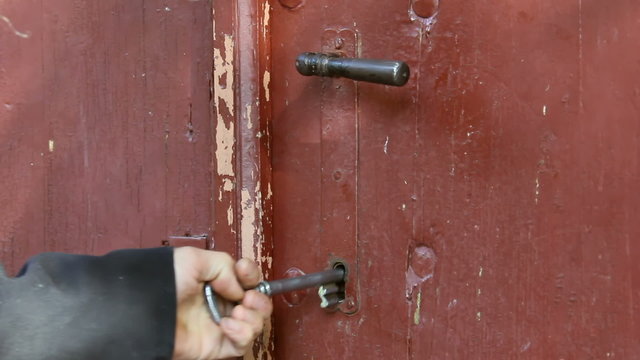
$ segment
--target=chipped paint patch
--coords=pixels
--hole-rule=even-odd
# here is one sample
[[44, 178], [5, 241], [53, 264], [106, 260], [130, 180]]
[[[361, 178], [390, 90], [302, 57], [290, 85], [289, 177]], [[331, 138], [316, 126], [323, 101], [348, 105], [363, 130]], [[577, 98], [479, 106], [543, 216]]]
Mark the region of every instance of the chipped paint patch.
[[452, 299], [449, 303], [447, 308], [450, 310], [454, 308], [457, 304], [457, 299]]
[[247, 129], [251, 129], [253, 128], [252, 109], [252, 103], [251, 105], [250, 103], [246, 105], [246, 112], [245, 114], [247, 122]]
[[217, 116], [216, 135], [216, 151], [217, 171], [219, 175], [234, 176], [233, 161], [235, 142], [234, 122], [231, 119], [228, 126], [226, 125], [222, 107], [223, 103], [232, 118], [234, 114], [234, 66], [233, 62], [234, 52], [234, 41], [231, 36], [225, 34], [224, 45], [224, 57], [220, 49], [214, 47], [214, 104]]
[[270, 73], [269, 71], [265, 71], [263, 78], [263, 85], [265, 93], [265, 98], [267, 102], [270, 101], [270, 87], [269, 89], [270, 81]]
[[539, 200], [540, 190], [540, 184], [539, 179], [540, 178], [536, 177], [535, 182], [535, 196], [534, 200], [535, 204], [538, 204]]
[[223, 191], [231, 192], [234, 188], [234, 184], [232, 180], [227, 178], [223, 179]]
[[262, 194], [259, 180], [255, 185], [254, 195], [247, 189], [243, 189], [241, 195], [241, 232], [240, 236], [241, 240], [242, 256], [247, 257], [260, 262], [261, 265], [270, 269], [272, 268], [273, 258], [267, 255], [263, 257], [262, 248], [264, 241], [264, 235], [261, 221], [263, 216], [262, 203]]
[[241, 196], [241, 235], [240, 233], [241, 240], [242, 256], [250, 258], [259, 261], [262, 259], [262, 252], [263, 234], [260, 220], [262, 215], [262, 211], [261, 207], [262, 199], [260, 188], [260, 183], [258, 180], [254, 192], [254, 197], [248, 189], [242, 189]]
[[271, 186], [271, 183], [268, 183], [267, 194], [266, 199], [268, 200], [272, 198], [273, 194]]
[[268, 269], [272, 269], [273, 259], [273, 257], [269, 256], [262, 256], [261, 259], [261, 263], [266, 265]]
[[481, 321], [482, 317], [482, 313], [481, 312], [477, 312], [476, 315], [476, 319], [477, 321]]
[[49, 152], [53, 152], [55, 149], [55, 144], [54, 140], [50, 139], [48, 142], [48, 146]]
[[227, 211], [227, 220], [229, 225], [232, 225], [234, 221], [233, 207], [230, 205]]
[[244, 258], [257, 259], [256, 248], [254, 242], [254, 236], [256, 233], [255, 223], [256, 217], [254, 200], [251, 195], [249, 189], [243, 189], [241, 193], [241, 239], [242, 257]]
[[386, 140], [383, 147], [383, 151], [387, 156], [388, 154], [388, 149], [389, 139], [389, 135], [388, 137], [387, 135]]
[[267, 29], [269, 25], [270, 21], [270, 15], [271, 7], [269, 3], [270, 2], [264, 2], [263, 12], [262, 29], [262, 34], [263, 38], [267, 39]]
[[416, 307], [413, 318], [414, 324], [414, 325], [418, 325], [420, 324], [421, 316], [420, 309], [421, 311], [421, 295], [422, 291], [421, 289], [418, 293], [417, 298], [417, 302]]
[[547, 106], [545, 105], [543, 105], [543, 109], [542, 110], [543, 116], [546, 116], [547, 114]]

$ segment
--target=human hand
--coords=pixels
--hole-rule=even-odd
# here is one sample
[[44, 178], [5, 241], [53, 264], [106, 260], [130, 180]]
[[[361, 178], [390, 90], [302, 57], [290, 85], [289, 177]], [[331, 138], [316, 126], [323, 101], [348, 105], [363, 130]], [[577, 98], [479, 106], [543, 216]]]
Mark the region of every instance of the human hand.
[[[243, 355], [250, 348], [253, 341], [262, 331], [264, 323], [271, 315], [272, 305], [268, 297], [254, 290], [246, 291], [242, 289], [256, 287], [260, 280], [260, 273], [256, 264], [248, 259], [242, 259], [236, 262], [226, 253], [203, 250], [190, 247], [174, 248], [174, 266], [176, 282], [177, 306], [175, 343], [173, 358], [182, 360], [193, 359], [221, 359]], [[217, 294], [231, 301], [240, 303], [234, 307], [230, 317], [224, 318], [219, 326], [213, 322], [203, 295], [203, 285], [209, 281]]]

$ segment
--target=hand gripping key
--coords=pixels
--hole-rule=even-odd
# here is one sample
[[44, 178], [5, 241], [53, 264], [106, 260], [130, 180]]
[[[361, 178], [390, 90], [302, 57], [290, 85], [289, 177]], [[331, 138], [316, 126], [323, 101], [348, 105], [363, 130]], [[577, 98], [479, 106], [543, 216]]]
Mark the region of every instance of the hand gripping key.
[[[263, 281], [259, 283], [257, 287], [253, 289], [266, 295], [271, 296], [282, 293], [309, 288], [322, 286], [330, 284], [337, 284], [345, 282], [345, 271], [341, 267], [336, 269], [328, 270], [296, 277], [271, 281]], [[223, 317], [230, 312], [230, 303], [221, 298], [213, 289], [208, 282], [204, 287], [204, 295], [212, 318], [216, 324], [219, 324]]]

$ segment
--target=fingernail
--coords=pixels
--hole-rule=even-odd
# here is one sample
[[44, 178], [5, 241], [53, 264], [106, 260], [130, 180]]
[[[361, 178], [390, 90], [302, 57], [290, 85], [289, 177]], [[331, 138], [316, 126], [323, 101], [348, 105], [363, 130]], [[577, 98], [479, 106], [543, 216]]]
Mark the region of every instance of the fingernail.
[[227, 318], [226, 318], [221, 321], [221, 326], [225, 329], [229, 331], [238, 331], [240, 328], [240, 324], [235, 320]]

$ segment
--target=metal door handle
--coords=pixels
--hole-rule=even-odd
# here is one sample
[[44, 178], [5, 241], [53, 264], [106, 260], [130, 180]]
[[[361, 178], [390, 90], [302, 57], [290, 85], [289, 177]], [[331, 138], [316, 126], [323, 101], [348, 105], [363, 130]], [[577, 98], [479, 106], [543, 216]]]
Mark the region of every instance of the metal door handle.
[[296, 67], [299, 73], [306, 76], [341, 77], [348, 78], [354, 80], [396, 86], [402, 86], [406, 84], [410, 75], [410, 71], [409, 67], [405, 62], [388, 60], [360, 59], [344, 58], [337, 54], [327, 53], [315, 53], [307, 52], [299, 55], [296, 60]]

